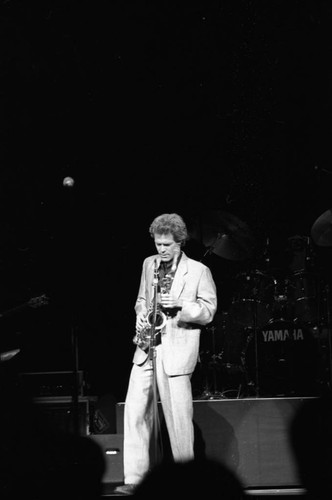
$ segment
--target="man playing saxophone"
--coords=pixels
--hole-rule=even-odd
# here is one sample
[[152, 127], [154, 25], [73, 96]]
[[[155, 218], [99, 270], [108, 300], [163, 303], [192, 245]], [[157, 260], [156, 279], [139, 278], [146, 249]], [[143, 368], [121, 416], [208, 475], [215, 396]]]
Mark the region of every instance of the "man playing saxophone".
[[[192, 395], [191, 378], [198, 361], [201, 328], [213, 320], [217, 307], [217, 298], [216, 287], [210, 269], [202, 263], [190, 258], [184, 253], [183, 248], [188, 238], [187, 226], [180, 215], [174, 214], [161, 214], [154, 219], [149, 228], [157, 253], [146, 258], [143, 263], [138, 294], [135, 305], [136, 317], [136, 334], [133, 339], [136, 346], [125, 400], [124, 419], [124, 484], [115, 490], [121, 493], [132, 494], [138, 484], [151, 467], [149, 451], [154, 428], [154, 383], [156, 383], [166, 425], [174, 461], [186, 461], [194, 458], [193, 400]], [[153, 356], [151, 356], [151, 340], [153, 344]]]

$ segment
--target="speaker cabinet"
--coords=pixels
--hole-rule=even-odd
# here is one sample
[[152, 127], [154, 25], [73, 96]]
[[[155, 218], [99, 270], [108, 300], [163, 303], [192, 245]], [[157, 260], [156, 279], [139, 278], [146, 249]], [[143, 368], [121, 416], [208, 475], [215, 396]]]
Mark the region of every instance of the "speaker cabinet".
[[[75, 413], [72, 398], [68, 396], [61, 397], [38, 397], [34, 398], [34, 402], [37, 406], [44, 417], [46, 422], [53, 428], [61, 432], [72, 433], [75, 429]], [[78, 432], [83, 436], [90, 434], [90, 428], [91, 412], [93, 407], [94, 397], [79, 397], [77, 402], [78, 406]]]
[[99, 445], [103, 451], [106, 464], [106, 469], [102, 481], [104, 484], [111, 483], [123, 483], [124, 478], [123, 469], [123, 434], [90, 434], [89, 437]]

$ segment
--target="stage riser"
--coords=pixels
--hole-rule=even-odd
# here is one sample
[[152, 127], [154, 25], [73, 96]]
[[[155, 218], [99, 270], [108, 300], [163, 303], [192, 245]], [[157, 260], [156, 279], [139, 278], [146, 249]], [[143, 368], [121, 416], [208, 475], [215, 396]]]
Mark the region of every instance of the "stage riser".
[[201, 434], [207, 456], [223, 461], [237, 473], [243, 482], [245, 487], [255, 488], [276, 487], [296, 487], [300, 485], [289, 437], [289, 425], [301, 403], [301, 400], [287, 399], [258, 399], [260, 400], [203, 401], [194, 403], [194, 421]]
[[[307, 398], [260, 398], [262, 399], [210, 400], [194, 401], [195, 449], [196, 455], [202, 454], [221, 461], [231, 468], [240, 477], [245, 488], [297, 488], [301, 486], [296, 463], [290, 443], [289, 428], [292, 420], [303, 403]], [[117, 432], [123, 434], [123, 423], [124, 403], [118, 403], [116, 408], [117, 420]]]

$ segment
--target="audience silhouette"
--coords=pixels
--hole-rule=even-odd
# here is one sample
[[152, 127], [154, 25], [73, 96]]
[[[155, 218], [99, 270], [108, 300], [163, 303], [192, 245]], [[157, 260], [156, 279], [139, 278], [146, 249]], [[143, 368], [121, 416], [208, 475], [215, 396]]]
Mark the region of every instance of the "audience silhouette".
[[196, 497], [207, 498], [223, 498], [223, 500], [241, 500], [245, 498], [243, 486], [239, 478], [226, 466], [216, 460], [203, 457], [183, 462], [176, 462], [168, 461], [160, 463], [151, 469], [136, 488], [133, 496], [145, 498], [154, 497], [160, 492], [165, 496], [169, 498], [173, 496], [184, 498], [192, 498]]
[[26, 498], [32, 498], [36, 500], [57, 500], [64, 497], [73, 500], [99, 500], [102, 495], [102, 479], [106, 466], [102, 449], [88, 437], [65, 431], [54, 427], [30, 395], [21, 386], [15, 364], [10, 362], [1, 363], [1, 392], [2, 408], [0, 420], [0, 426], [2, 430], [1, 443], [1, 463], [0, 467], [1, 487], [0, 493], [2, 500], [14, 500]]
[[330, 395], [326, 395], [318, 398], [310, 398], [305, 400], [291, 422], [290, 429], [290, 440], [297, 465], [300, 478], [303, 486], [306, 490], [306, 494], [307, 498], [317, 500], [328, 499], [332, 498], [332, 399]]

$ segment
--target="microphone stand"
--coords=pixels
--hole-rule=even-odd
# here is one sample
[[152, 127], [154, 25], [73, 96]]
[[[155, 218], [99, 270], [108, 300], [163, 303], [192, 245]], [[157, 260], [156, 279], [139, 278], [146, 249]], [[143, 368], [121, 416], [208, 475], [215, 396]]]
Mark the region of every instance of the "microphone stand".
[[151, 332], [149, 342], [149, 358], [152, 362], [153, 390], [153, 432], [154, 442], [153, 440], [154, 448], [153, 446], [155, 464], [159, 463], [159, 455], [158, 440], [160, 428], [158, 409], [158, 402], [157, 395], [158, 397], [156, 374], [156, 331], [157, 307], [157, 298], [158, 276], [158, 270], [157, 261], [155, 261], [154, 275], [153, 284], [154, 291], [153, 302], [153, 317], [151, 327]]
[[[76, 291], [74, 285], [73, 278], [70, 274], [68, 286], [69, 294], [69, 300], [71, 308], [70, 313], [70, 330], [72, 355], [73, 373], [72, 404], [73, 426], [73, 433], [76, 435], [80, 435], [79, 417], [79, 371], [78, 338], [77, 313], [73, 300]], [[73, 193], [74, 179], [70, 177], [65, 177], [63, 180], [63, 185], [68, 194], [68, 213], [69, 211], [67, 229], [68, 233], [69, 247], [69, 256], [74, 260], [74, 242], [72, 230], [72, 227], [75, 227], [74, 220], [74, 208]]]
[[73, 355], [73, 390], [72, 395], [73, 417], [73, 430], [75, 435], [80, 435], [79, 416], [79, 372], [78, 367], [79, 363], [78, 354], [78, 339], [77, 326], [72, 322], [71, 329], [72, 355]]

